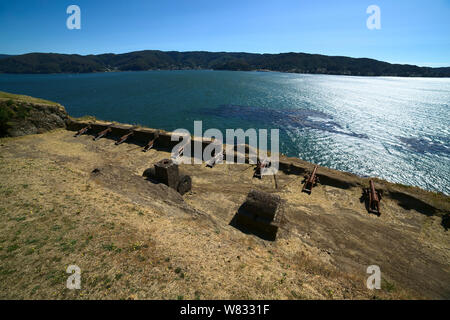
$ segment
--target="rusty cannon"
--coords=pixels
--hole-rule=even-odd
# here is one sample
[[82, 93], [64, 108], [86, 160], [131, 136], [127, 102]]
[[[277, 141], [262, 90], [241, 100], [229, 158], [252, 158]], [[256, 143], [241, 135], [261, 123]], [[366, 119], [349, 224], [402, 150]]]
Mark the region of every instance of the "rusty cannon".
[[257, 164], [255, 169], [253, 177], [256, 177], [260, 179], [262, 178], [262, 171], [264, 168], [268, 168], [271, 166], [271, 162], [269, 160], [265, 159], [262, 161], [261, 162], [259, 158], [257, 160]]
[[218, 163], [222, 161], [223, 161], [223, 152], [218, 153], [216, 154], [214, 149], [214, 153], [211, 159], [206, 162], [206, 167], [212, 168]]
[[98, 140], [109, 133], [110, 132], [112, 131], [111, 127], [109, 127], [104, 130], [98, 133], [98, 134], [94, 139], [94, 141], [97, 141]]
[[370, 213], [374, 213], [378, 215], [380, 215], [380, 203], [382, 195], [382, 191], [380, 190], [376, 190], [375, 187], [374, 183], [371, 179], [369, 182], [369, 188], [364, 188], [363, 191], [363, 195], [368, 201], [368, 212]]
[[184, 153], [184, 146], [181, 147], [175, 150], [172, 150], [171, 159], [176, 163], [180, 163]]
[[305, 193], [311, 194], [312, 190], [312, 188], [318, 184], [319, 183], [319, 179], [317, 175], [317, 173], [318, 165], [315, 165], [311, 174], [305, 176], [304, 179], [304, 184], [302, 190], [302, 192], [307, 192]]
[[160, 133], [156, 132], [154, 138], [151, 140], [144, 146], [143, 151], [144, 152], [146, 152], [154, 147], [155, 141], [159, 138], [159, 134]]
[[81, 136], [82, 135], [86, 133], [91, 129], [91, 125], [89, 125], [79, 130], [74, 136], [75, 137]]
[[115, 142], [115, 145], [118, 145], [126, 141], [130, 136], [134, 135], [134, 131], [132, 130], [130, 130], [127, 134], [123, 135], [119, 140]]

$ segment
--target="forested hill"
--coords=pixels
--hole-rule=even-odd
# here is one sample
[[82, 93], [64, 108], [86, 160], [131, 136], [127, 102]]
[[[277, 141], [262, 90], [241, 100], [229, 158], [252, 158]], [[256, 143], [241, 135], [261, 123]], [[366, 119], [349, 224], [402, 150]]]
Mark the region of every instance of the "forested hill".
[[167, 70], [186, 69], [243, 70], [241, 71], [260, 70], [302, 73], [351, 75], [366, 76], [405, 76], [428, 77], [450, 77], [450, 67], [442, 68], [434, 68], [395, 64], [364, 58], [356, 58], [299, 53], [263, 54], [216, 52], [179, 52], [173, 51], [167, 52], [151, 50], [118, 54], [111, 54], [89, 55], [84, 56], [72, 54], [34, 53], [12, 56], [1, 55], [0, 64], [0, 73], [81, 73], [115, 71], [133, 71], [163, 69]]

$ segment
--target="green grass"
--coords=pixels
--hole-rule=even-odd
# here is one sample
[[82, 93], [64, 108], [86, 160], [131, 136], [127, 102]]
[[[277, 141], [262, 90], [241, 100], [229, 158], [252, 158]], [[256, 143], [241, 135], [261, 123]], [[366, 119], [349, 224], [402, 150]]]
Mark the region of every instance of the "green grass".
[[119, 252], [123, 251], [114, 244], [115, 243], [107, 243], [102, 245], [103, 249], [108, 250], [106, 251], [111, 251]]
[[387, 281], [389, 280], [383, 279], [382, 285], [382, 289], [386, 290], [385, 291], [390, 293], [393, 292], [396, 288], [394, 283]]
[[27, 104], [31, 103], [34, 104], [39, 104], [51, 106], [55, 106], [62, 109], [64, 108], [62, 106], [54, 102], [32, 97], [22, 95], [18, 95], [0, 91], [0, 136], [6, 135], [9, 129], [14, 126], [17, 121], [22, 121], [28, 118], [33, 107]]
[[18, 249], [20, 247], [16, 244], [12, 245], [7, 248], [7, 252], [10, 253], [8, 252], [12, 252]]
[[73, 120], [84, 121], [91, 121], [95, 122], [97, 120], [96, 117], [88, 115], [87, 115], [80, 117], [76, 118], [72, 118]]
[[0, 276], [7, 276], [12, 274], [16, 272], [16, 270], [14, 269], [7, 269], [3, 267], [0, 267]]
[[55, 102], [38, 98], [30, 97], [30, 96], [14, 94], [1, 91], [0, 92], [0, 99], [25, 102], [29, 103], [44, 104], [59, 106], [59, 104]]

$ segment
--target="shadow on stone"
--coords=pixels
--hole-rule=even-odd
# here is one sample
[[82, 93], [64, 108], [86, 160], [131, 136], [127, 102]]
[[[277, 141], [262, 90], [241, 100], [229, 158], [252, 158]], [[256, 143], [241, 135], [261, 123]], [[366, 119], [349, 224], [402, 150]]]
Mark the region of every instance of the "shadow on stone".
[[248, 195], [245, 202], [240, 206], [237, 212], [229, 224], [242, 232], [249, 234], [253, 234], [265, 240], [275, 241], [281, 219], [281, 212], [280, 208], [281, 204], [281, 200], [279, 196], [256, 190], [251, 190]]
[[445, 228], [446, 232], [450, 227], [450, 213], [448, 213], [446, 214], [442, 217], [441, 225]]
[[399, 192], [390, 192], [389, 194], [391, 198], [397, 201], [399, 206], [407, 210], [409, 210], [413, 209], [424, 215], [428, 216], [432, 216], [436, 213], [436, 209], [432, 206], [428, 204], [421, 200], [407, 194]]

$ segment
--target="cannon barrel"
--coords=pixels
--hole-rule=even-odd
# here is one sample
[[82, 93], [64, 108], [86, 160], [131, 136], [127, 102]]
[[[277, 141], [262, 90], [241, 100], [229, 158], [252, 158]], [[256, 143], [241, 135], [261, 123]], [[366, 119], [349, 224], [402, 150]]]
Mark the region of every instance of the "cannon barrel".
[[143, 151], [145, 152], [151, 149], [152, 148], [153, 148], [154, 143], [156, 139], [157, 138], [153, 139], [147, 143], [148, 144], [144, 147]]
[[134, 131], [130, 131], [130, 132], [124, 135], [117, 141], [116, 142], [115, 144], [118, 145], [122, 143], [128, 139], [128, 138], [134, 134]]
[[301, 191], [304, 192], [311, 194], [313, 186], [315, 185], [318, 180], [318, 178], [316, 175], [318, 167], [318, 165], [315, 165], [312, 172], [307, 179], [305, 176], [305, 178], [306, 180]]
[[145, 152], [146, 152], [152, 148], [153, 148], [154, 144], [156, 140], [157, 138], [158, 140], [159, 134], [160, 133], [156, 132], [153, 139], [148, 142], [145, 146], [143, 150]]
[[90, 129], [91, 129], [91, 125], [89, 125], [79, 130], [75, 135], [75, 137], [77, 137], [84, 134]]
[[370, 185], [370, 190], [373, 201], [379, 201], [378, 197], [374, 184], [372, 180], [371, 179], [369, 183]]
[[215, 154], [208, 162], [207, 160], [206, 166], [212, 168], [216, 165], [218, 161], [223, 160], [223, 153], [217, 153], [219, 154]]
[[269, 160], [265, 159], [262, 162], [258, 157], [256, 168], [254, 173], [254, 177], [262, 178], [262, 169], [265, 168], [269, 168], [271, 164]]
[[313, 183], [315, 182], [316, 174], [318, 166], [316, 165], [315, 164], [313, 171], [308, 180], [309, 183]]
[[112, 131], [113, 130], [109, 127], [99, 133], [94, 139], [96, 141], [103, 137], [104, 136], [108, 133]]
[[364, 189], [365, 194], [368, 199], [368, 211], [380, 215], [379, 202], [380, 204], [381, 197], [380, 192], [375, 189], [375, 185], [373, 181], [371, 179], [369, 182], [369, 188]]

